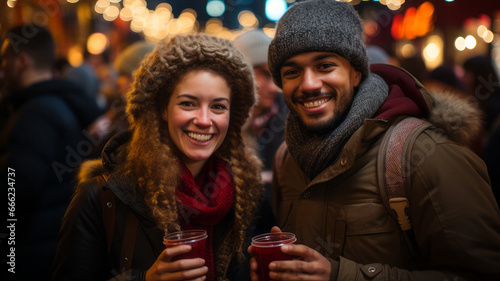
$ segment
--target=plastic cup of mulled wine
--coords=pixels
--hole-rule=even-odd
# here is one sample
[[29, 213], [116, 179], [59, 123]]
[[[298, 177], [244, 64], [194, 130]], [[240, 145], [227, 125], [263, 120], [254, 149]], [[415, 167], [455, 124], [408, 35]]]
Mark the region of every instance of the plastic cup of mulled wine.
[[252, 238], [252, 245], [254, 248], [255, 257], [258, 264], [258, 268], [259, 278], [260, 281], [267, 281], [271, 280], [269, 276], [270, 271], [269, 268], [269, 264], [273, 261], [292, 260], [297, 257], [290, 255], [286, 254], [281, 251], [281, 246], [294, 243], [297, 239], [293, 233], [285, 232], [280, 233], [269, 233], [258, 235]]
[[208, 236], [206, 230], [188, 230], [184, 231], [176, 232], [169, 234], [165, 235], [163, 243], [167, 248], [180, 245], [191, 245], [192, 248], [190, 252], [178, 255], [172, 258], [172, 261], [174, 261], [182, 259], [205, 258], [206, 250], [206, 241]]

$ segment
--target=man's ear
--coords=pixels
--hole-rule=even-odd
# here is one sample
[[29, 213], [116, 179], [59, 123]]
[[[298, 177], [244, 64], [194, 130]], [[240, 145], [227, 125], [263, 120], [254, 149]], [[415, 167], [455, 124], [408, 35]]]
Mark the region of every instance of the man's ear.
[[354, 74], [353, 75], [353, 85], [354, 87], [358, 87], [360, 83], [362, 76], [361, 72], [358, 71], [353, 69]]
[[17, 60], [21, 69], [24, 70], [33, 66], [33, 60], [24, 52], [22, 52], [17, 56]]

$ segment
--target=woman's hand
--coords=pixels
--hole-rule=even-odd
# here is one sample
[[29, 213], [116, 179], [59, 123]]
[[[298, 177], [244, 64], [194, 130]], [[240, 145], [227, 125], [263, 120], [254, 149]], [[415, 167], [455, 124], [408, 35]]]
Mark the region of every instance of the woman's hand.
[[190, 259], [183, 259], [172, 262], [172, 258], [178, 255], [191, 251], [191, 245], [181, 245], [167, 248], [160, 254], [155, 262], [146, 274], [146, 281], [182, 280], [202, 281], [206, 279], [205, 275], [208, 271], [208, 267], [204, 266], [205, 260], [200, 258]]

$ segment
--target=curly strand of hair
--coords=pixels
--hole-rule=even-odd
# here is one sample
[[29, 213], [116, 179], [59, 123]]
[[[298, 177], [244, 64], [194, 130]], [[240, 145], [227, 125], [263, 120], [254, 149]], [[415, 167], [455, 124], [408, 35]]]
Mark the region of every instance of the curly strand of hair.
[[235, 185], [235, 209], [234, 228], [237, 233], [236, 242], [237, 247], [233, 248], [239, 253], [238, 257], [241, 262], [243, 260], [242, 247], [246, 235], [246, 231], [258, 206], [258, 201], [261, 192], [260, 187], [260, 172], [258, 159], [247, 153], [246, 152], [245, 147], [238, 132], [233, 132], [231, 139], [230, 162], [233, 175], [233, 181]]
[[151, 210], [151, 215], [155, 220], [157, 222], [158, 228], [164, 230], [166, 234], [171, 232], [180, 231], [180, 226], [178, 222], [178, 216], [177, 212], [173, 212], [170, 210], [177, 210], [177, 205], [175, 200], [169, 200], [169, 193], [164, 191], [164, 187], [159, 186], [160, 189], [155, 192], [151, 192], [147, 204]]
[[[138, 179], [148, 179], [146, 180], [138, 180], [139, 184], [136, 187], [137, 191], [144, 195], [144, 201], [149, 208], [152, 216], [160, 229], [179, 230], [177, 208], [177, 201], [170, 198], [175, 198], [175, 191], [180, 175], [176, 159], [169, 146], [161, 141], [161, 134], [159, 130], [151, 129], [160, 127], [159, 120], [152, 118], [143, 118], [150, 124], [142, 124], [136, 127], [132, 139], [128, 161], [127, 161], [132, 174]], [[168, 173], [164, 173], [165, 166], [172, 170]]]
[[236, 232], [235, 228], [232, 228], [225, 237], [224, 241], [229, 241], [224, 243], [222, 243], [218, 250], [216, 254], [215, 261], [215, 266], [216, 276], [220, 276], [220, 278], [224, 278], [227, 269], [231, 260], [231, 259], [234, 254], [234, 244], [227, 242], [235, 240]]

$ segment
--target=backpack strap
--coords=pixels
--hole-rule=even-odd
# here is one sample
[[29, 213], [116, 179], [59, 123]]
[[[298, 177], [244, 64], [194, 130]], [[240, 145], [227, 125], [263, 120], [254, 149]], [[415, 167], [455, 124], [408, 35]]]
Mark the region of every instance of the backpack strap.
[[99, 185], [99, 192], [101, 200], [103, 223], [105, 228], [107, 245], [107, 252], [109, 257], [111, 249], [111, 244], [115, 226], [116, 217], [115, 196], [109, 188], [104, 189], [107, 179], [104, 175], [96, 177], [97, 181]]
[[417, 257], [420, 256], [418, 245], [412, 229], [411, 220], [409, 216], [410, 203], [407, 194], [411, 188], [411, 184], [410, 177], [412, 172], [411, 157], [412, 148], [418, 135], [432, 125], [427, 121], [412, 117], [407, 117], [391, 127], [385, 135], [380, 146], [377, 158], [377, 175], [380, 192], [383, 201], [389, 213], [399, 224], [410, 247]]
[[[109, 188], [104, 188], [107, 180], [105, 175], [95, 177], [99, 185], [99, 192], [101, 199], [103, 221], [106, 233], [107, 249], [108, 256], [110, 255], [113, 236], [115, 228], [116, 218], [116, 211], [115, 196]], [[120, 273], [128, 270], [131, 268], [133, 255], [134, 252], [136, 236], [138, 227], [138, 218], [128, 207], [125, 208], [126, 216], [126, 220], [125, 231], [122, 243], [122, 247], [120, 257]]]
[[138, 230], [138, 219], [136, 215], [127, 207], [127, 219], [125, 229], [124, 237], [122, 243], [122, 247], [120, 261], [120, 266], [121, 272], [124, 272], [131, 268], [136, 239], [136, 235]]
[[287, 151], [287, 146], [285, 140], [279, 147], [275, 153], [274, 166], [277, 173], [280, 173], [282, 165], [284, 161], [285, 155]]

